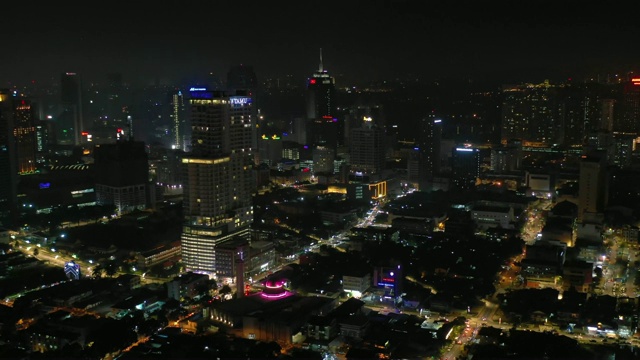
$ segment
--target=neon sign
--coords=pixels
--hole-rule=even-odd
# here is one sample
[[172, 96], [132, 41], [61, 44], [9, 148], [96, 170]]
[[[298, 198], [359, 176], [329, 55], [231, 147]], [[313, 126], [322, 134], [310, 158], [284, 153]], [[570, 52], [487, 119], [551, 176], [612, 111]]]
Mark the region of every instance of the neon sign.
[[251, 103], [252, 101], [253, 100], [249, 97], [230, 97], [230, 104], [235, 105], [246, 105]]

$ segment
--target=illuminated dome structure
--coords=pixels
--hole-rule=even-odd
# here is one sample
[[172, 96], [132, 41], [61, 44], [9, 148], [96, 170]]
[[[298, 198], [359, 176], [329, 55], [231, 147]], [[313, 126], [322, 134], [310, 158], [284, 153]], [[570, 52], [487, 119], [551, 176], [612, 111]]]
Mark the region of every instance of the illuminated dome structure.
[[261, 294], [262, 298], [273, 299], [279, 299], [291, 295], [291, 292], [288, 291], [283, 287], [287, 280], [283, 279], [275, 279], [269, 278], [265, 280], [264, 289]]

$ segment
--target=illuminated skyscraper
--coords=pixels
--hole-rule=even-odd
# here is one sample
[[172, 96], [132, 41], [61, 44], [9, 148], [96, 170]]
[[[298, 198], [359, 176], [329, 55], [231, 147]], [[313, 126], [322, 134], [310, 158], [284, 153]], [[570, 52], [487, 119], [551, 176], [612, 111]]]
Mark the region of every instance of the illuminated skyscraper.
[[562, 143], [564, 135], [558, 103], [557, 87], [546, 81], [540, 84], [525, 84], [516, 86], [506, 87], [503, 90], [502, 119], [502, 139], [520, 138], [525, 141], [552, 144]]
[[81, 135], [84, 130], [82, 98], [82, 85], [80, 75], [68, 72], [61, 75], [61, 94], [62, 112], [56, 122], [57, 136], [57, 143], [63, 145], [80, 145], [81, 141]]
[[31, 101], [25, 98], [14, 99], [14, 114], [15, 120], [14, 135], [16, 148], [17, 164], [17, 170], [19, 174], [27, 174], [36, 171], [36, 130], [34, 116], [34, 112]]
[[471, 190], [475, 188], [475, 184], [480, 175], [480, 150], [476, 148], [457, 147], [453, 149], [452, 156], [452, 181], [455, 188], [461, 190]]
[[182, 92], [178, 90], [178, 91], [173, 94], [171, 98], [171, 106], [172, 110], [171, 113], [172, 123], [173, 141], [172, 148], [175, 149], [184, 150], [186, 126], [186, 113], [185, 100]]
[[373, 180], [372, 176], [379, 180], [385, 164], [385, 151], [384, 130], [374, 124], [373, 120], [369, 117], [362, 120], [361, 126], [352, 130], [350, 136], [350, 169], [351, 174], [358, 178], [364, 177]]
[[[258, 115], [258, 109], [257, 105], [260, 99], [258, 94], [259, 90], [257, 77], [252, 66], [242, 64], [231, 67], [227, 74], [227, 90], [232, 93], [239, 91], [244, 92], [252, 99], [251, 114], [253, 120], [252, 123], [252, 142], [251, 146], [253, 150], [254, 162], [256, 165], [260, 162], [259, 151], [260, 138], [263, 133], [266, 124], [258, 123], [261, 119]], [[257, 131], [259, 127], [261, 131]]]
[[308, 141], [313, 145], [321, 145], [326, 146], [335, 150], [339, 142], [341, 142], [340, 135], [342, 130], [338, 123], [336, 116], [336, 98], [335, 79], [323, 68], [322, 57], [322, 52], [320, 52], [320, 64], [319, 68], [307, 81], [307, 96], [306, 100], [307, 118], [311, 126], [307, 127]]
[[181, 237], [183, 262], [189, 271], [216, 274], [229, 264], [218, 264], [218, 260], [224, 261], [216, 256], [216, 245], [231, 240], [240, 238], [249, 239], [250, 235], [249, 227], [253, 220], [252, 198], [253, 180], [253, 157], [252, 140], [253, 118], [253, 99], [244, 92], [211, 91], [204, 88], [192, 88], [190, 92], [189, 107], [192, 132], [191, 152], [186, 154], [182, 160], [184, 185], [183, 205], [185, 220]]
[[433, 118], [435, 117], [431, 115], [421, 119], [416, 130], [416, 148], [413, 154], [413, 159], [407, 165], [418, 169], [413, 169], [412, 174], [417, 175], [417, 179], [412, 179], [414, 184], [417, 184], [419, 190], [427, 190], [434, 177], [440, 170], [440, 152], [442, 136], [442, 120]]

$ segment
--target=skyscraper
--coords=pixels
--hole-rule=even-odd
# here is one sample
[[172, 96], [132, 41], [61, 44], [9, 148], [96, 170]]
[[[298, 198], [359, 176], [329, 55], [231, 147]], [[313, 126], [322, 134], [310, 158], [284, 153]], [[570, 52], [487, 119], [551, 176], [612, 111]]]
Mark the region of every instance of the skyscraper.
[[361, 126], [352, 130], [350, 136], [350, 173], [358, 178], [366, 177], [372, 181], [375, 176], [378, 181], [385, 165], [385, 150], [384, 131], [380, 127], [376, 126], [371, 118], [367, 117], [362, 120]]
[[606, 177], [606, 166], [607, 160], [604, 152], [583, 155], [580, 162], [579, 186], [578, 216], [577, 221], [582, 222], [603, 211], [606, 205], [607, 194]]
[[442, 136], [442, 120], [436, 119], [432, 116], [428, 116], [421, 120], [417, 129], [416, 136], [417, 154], [414, 154], [414, 166], [417, 159], [418, 170], [417, 168], [417, 179], [418, 189], [423, 190], [428, 189], [428, 185], [432, 182], [434, 175], [440, 171], [440, 152]]
[[16, 206], [17, 182], [17, 170], [15, 152], [15, 144], [13, 134], [14, 123], [13, 106], [13, 94], [8, 90], [0, 90], [0, 222], [2, 226], [9, 226], [12, 220], [12, 215]]
[[618, 108], [616, 110], [617, 115], [614, 124], [614, 131], [618, 132], [635, 133], [640, 133], [640, 77], [637, 78], [633, 78], [621, 85], [622, 87], [620, 96], [620, 100], [617, 104]]
[[471, 190], [475, 188], [475, 184], [480, 175], [480, 150], [476, 148], [457, 147], [453, 149], [452, 156], [452, 182], [456, 189], [463, 190]]
[[103, 205], [114, 205], [118, 213], [129, 212], [135, 209], [144, 209], [151, 206], [154, 202], [154, 190], [149, 181], [149, 169], [148, 158], [144, 142], [123, 139], [110, 144], [99, 144], [95, 146], [94, 153], [96, 176], [95, 190], [97, 203]]
[[562, 143], [564, 136], [558, 104], [557, 87], [546, 81], [540, 84], [527, 84], [515, 86], [505, 86], [503, 90], [502, 119], [502, 139], [520, 138], [525, 141], [549, 144]]
[[188, 270], [207, 273], [213, 275], [217, 274], [221, 268], [228, 264], [217, 264], [216, 245], [231, 240], [240, 238], [249, 239], [250, 235], [249, 227], [253, 219], [252, 199], [253, 177], [253, 159], [252, 138], [253, 120], [252, 98], [241, 91], [234, 92], [212, 91], [205, 88], [191, 88], [189, 103], [190, 119], [192, 130], [192, 139], [191, 152], [186, 154], [182, 160], [184, 185], [183, 202], [185, 221], [181, 237], [183, 262]]
[[310, 135], [307, 140], [313, 145], [323, 145], [331, 148], [335, 150], [339, 142], [342, 142], [339, 135], [341, 131], [336, 114], [336, 98], [335, 79], [323, 68], [322, 57], [322, 51], [320, 51], [320, 63], [319, 68], [307, 81], [306, 105], [307, 113], [307, 119], [311, 126], [308, 127], [307, 134]]
[[57, 138], [58, 144], [65, 145], [80, 145], [81, 141], [81, 135], [84, 130], [82, 98], [82, 85], [80, 76], [75, 73], [68, 72], [61, 75], [61, 94], [62, 112], [57, 120], [56, 126], [57, 132]]
[[256, 165], [260, 162], [259, 151], [259, 138], [264, 132], [258, 130], [258, 128], [265, 128], [265, 124], [259, 124], [260, 118], [257, 113], [258, 109], [259, 97], [258, 93], [259, 89], [257, 77], [252, 66], [242, 64], [231, 67], [227, 74], [227, 90], [232, 93], [240, 91], [243, 92], [252, 99], [251, 114], [253, 120], [251, 124], [252, 128], [252, 141], [251, 146], [253, 150], [254, 162]]
[[184, 150], [186, 126], [186, 106], [184, 97], [183, 92], [179, 90], [172, 94], [171, 101], [171, 105], [172, 111], [171, 111], [173, 139], [172, 147], [173, 149]]
[[27, 174], [36, 171], [36, 129], [35, 125], [34, 112], [31, 101], [25, 98], [15, 99], [13, 108], [15, 121], [13, 133], [15, 139], [17, 163], [17, 170], [19, 174]]

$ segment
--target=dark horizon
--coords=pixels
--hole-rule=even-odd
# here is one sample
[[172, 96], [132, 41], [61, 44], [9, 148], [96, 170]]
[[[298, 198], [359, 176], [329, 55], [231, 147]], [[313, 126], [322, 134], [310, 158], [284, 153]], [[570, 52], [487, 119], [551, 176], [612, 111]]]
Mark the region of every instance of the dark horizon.
[[270, 77], [289, 75], [303, 80], [319, 67], [319, 53], [322, 48], [324, 69], [347, 83], [388, 80], [415, 76], [421, 79], [455, 78], [508, 83], [574, 79], [633, 71], [640, 59], [640, 49], [635, 46], [638, 24], [619, 17], [629, 11], [625, 6], [607, 3], [561, 2], [542, 1], [527, 4], [504, 1], [448, 1], [442, 4], [422, 4], [416, 1], [377, 1], [321, 2], [246, 2], [241, 5], [192, 0], [187, 6], [166, 8], [148, 1], [147, 12], [138, 13], [102, 4], [84, 4], [66, 8], [49, 4], [38, 5], [28, 12], [8, 11], [6, 27], [11, 42], [3, 56], [3, 65], [0, 69], [0, 87], [22, 86], [34, 81], [46, 85], [59, 81], [59, 73], [76, 72], [89, 82], [105, 80], [108, 73], [121, 72], [125, 81], [137, 84], [148, 84], [156, 81], [172, 84], [193, 81], [212, 73], [224, 79], [229, 68], [241, 64], [252, 66], [261, 81]]

